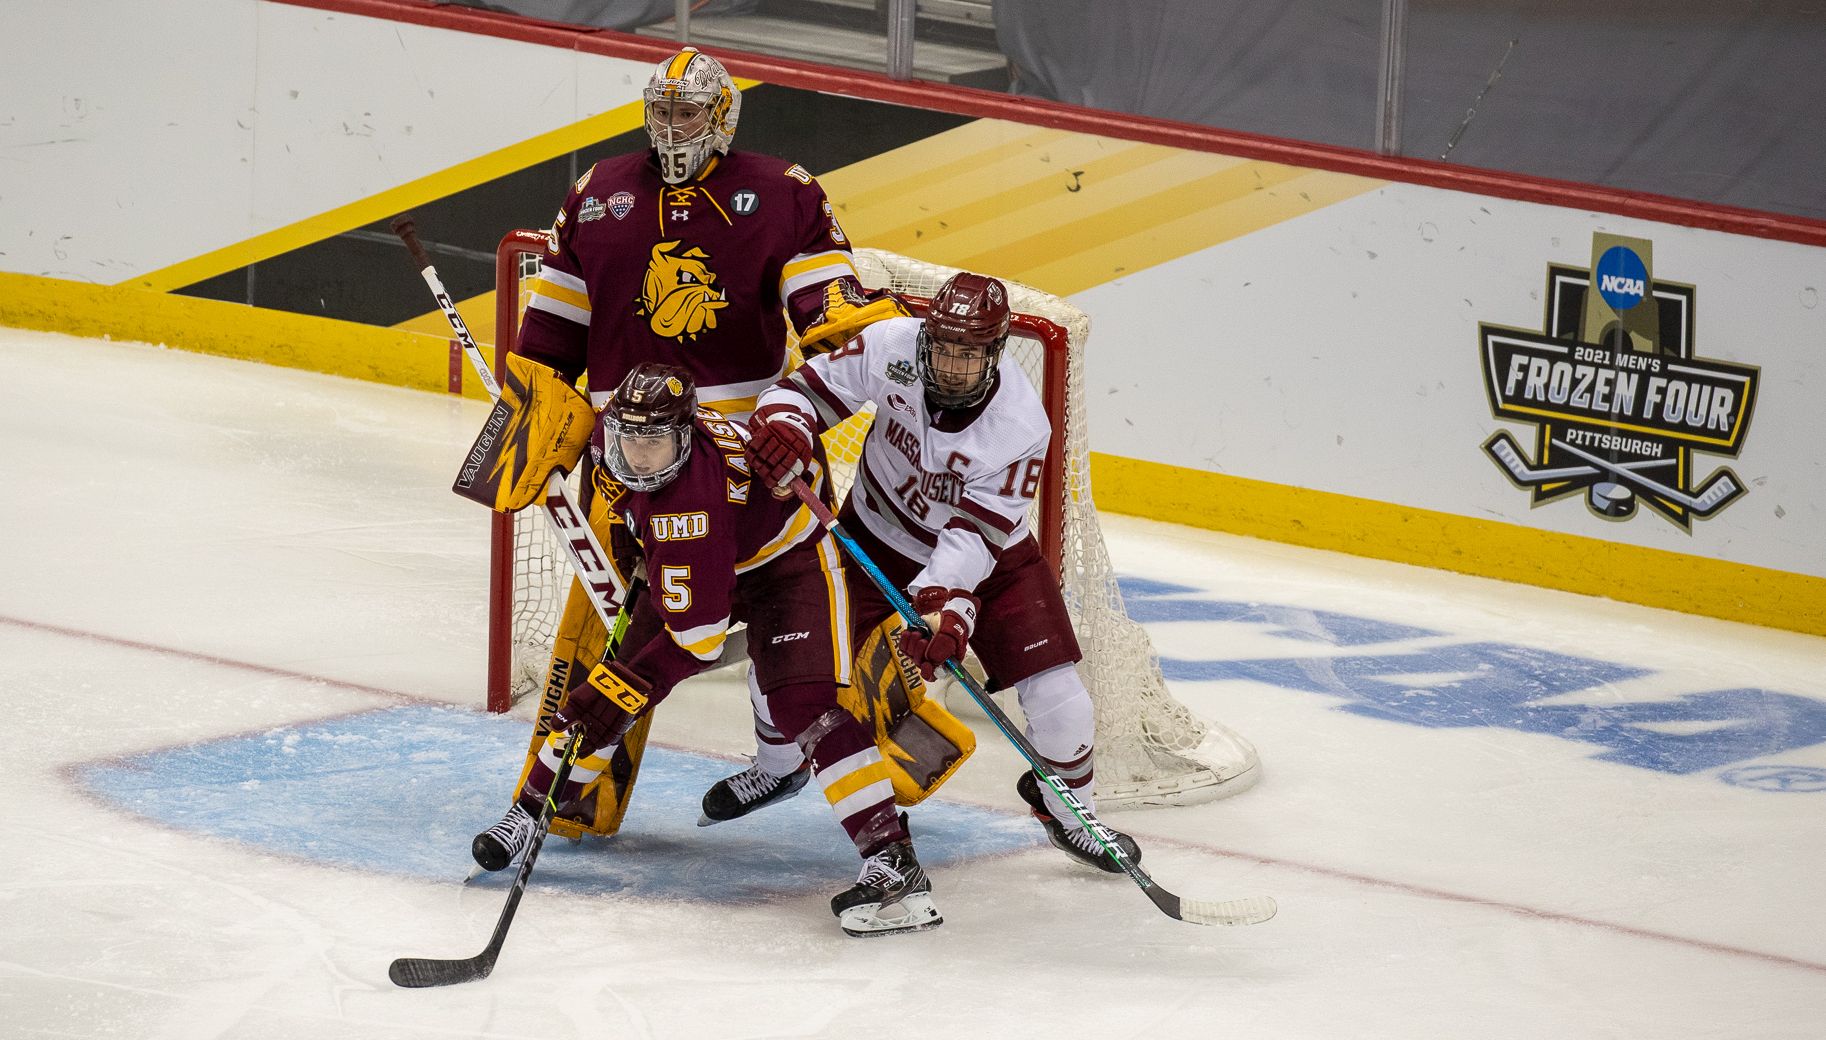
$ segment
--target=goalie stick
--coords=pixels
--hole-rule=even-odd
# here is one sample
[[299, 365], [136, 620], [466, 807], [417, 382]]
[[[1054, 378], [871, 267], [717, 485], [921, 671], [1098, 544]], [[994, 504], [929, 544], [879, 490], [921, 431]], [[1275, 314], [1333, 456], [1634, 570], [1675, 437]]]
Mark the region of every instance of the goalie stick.
[[[472, 957], [459, 959], [400, 958], [393, 961], [388, 969], [389, 978], [401, 988], [424, 988], [457, 984], [484, 979], [489, 976], [502, 949], [507, 932], [516, 913], [535, 862], [558, 808], [555, 798], [568, 781], [580, 749], [583, 731], [578, 728], [567, 740], [561, 759], [541, 808], [533, 839], [524, 856], [489, 942], [482, 952]], [[641, 582], [636, 580], [618, 614], [606, 644], [604, 661], [612, 659], [629, 624], [634, 604], [641, 592]]]
[[[562, 470], [551, 475], [544, 490], [541, 506], [575, 574], [603, 622], [612, 627], [615, 622], [615, 605], [621, 590], [616, 586], [609, 560], [587, 522], [587, 516], [575, 498]], [[403, 242], [432, 292], [482, 384], [492, 398], [499, 401], [501, 389], [479, 347], [448, 294], [417, 235], [414, 219], [403, 215], [392, 220], [390, 227]]]
[[[1038, 777], [1056, 793], [1117, 866], [1133, 880], [1162, 912], [1174, 919], [1202, 925], [1240, 926], [1262, 923], [1274, 917], [1278, 907], [1271, 897], [1261, 896], [1230, 900], [1185, 899], [1161, 887], [1145, 870], [1126, 856], [1104, 825], [1047, 764], [1024, 735], [957, 659], [946, 659], [946, 668], [1029, 764]], [[833, 535], [847, 555], [865, 570], [871, 581], [910, 627], [930, 636], [930, 627], [817, 496], [796, 476], [789, 486], [823, 527]]]

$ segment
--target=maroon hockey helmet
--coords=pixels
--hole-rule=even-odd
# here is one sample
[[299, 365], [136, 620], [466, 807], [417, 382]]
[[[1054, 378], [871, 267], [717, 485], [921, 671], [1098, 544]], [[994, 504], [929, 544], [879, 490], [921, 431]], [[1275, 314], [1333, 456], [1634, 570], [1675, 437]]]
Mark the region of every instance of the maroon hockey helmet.
[[970, 407], [984, 400], [990, 391], [1001, 352], [1007, 340], [1011, 317], [1006, 287], [996, 278], [962, 271], [945, 282], [934, 295], [919, 336], [918, 355], [920, 370], [929, 402], [936, 408]]
[[654, 362], [642, 362], [627, 374], [602, 409], [593, 445], [600, 461], [619, 481], [634, 491], [654, 491], [666, 486], [684, 466], [689, 457], [697, 393], [691, 376], [683, 369]]

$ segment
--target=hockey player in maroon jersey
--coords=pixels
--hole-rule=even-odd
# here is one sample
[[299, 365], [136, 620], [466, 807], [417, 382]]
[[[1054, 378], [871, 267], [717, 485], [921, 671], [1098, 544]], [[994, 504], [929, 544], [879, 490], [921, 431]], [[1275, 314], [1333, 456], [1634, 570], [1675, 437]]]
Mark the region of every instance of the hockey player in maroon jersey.
[[602, 160], [583, 173], [562, 205], [525, 315], [519, 350], [571, 379], [587, 371], [592, 404], [599, 407], [629, 369], [645, 360], [677, 365], [693, 375], [703, 404], [736, 419], [746, 419], [756, 394], [786, 373], [788, 317], [812, 341], [828, 338], [817, 329], [872, 301], [893, 308], [888, 297], [861, 291], [846, 238], [820, 185], [801, 165], [732, 148], [742, 95], [719, 61], [688, 46], [656, 67], [643, 94], [651, 150]]
[[[679, 366], [691, 375], [703, 404], [738, 420], [748, 417], [756, 395], [788, 370], [788, 319], [802, 335], [801, 348], [809, 353], [847, 338], [845, 330], [884, 313], [905, 313], [890, 295], [864, 292], [856, 278], [848, 240], [818, 182], [799, 164], [731, 148], [740, 113], [741, 93], [720, 62], [688, 46], [655, 66], [642, 96], [650, 149], [597, 162], [573, 186], [557, 215], [520, 331], [519, 352], [553, 369], [568, 383], [586, 374], [590, 401], [598, 409], [627, 373], [643, 361]], [[586, 805], [553, 823], [556, 834], [611, 834], [618, 826], [637, 773], [647, 727], [641, 725], [619, 749], [623, 760], [601, 778]], [[554, 644], [554, 673], [587, 670], [600, 656], [605, 633], [580, 590], [572, 589]], [[791, 739], [757, 717], [757, 739], [770, 746], [791, 747]], [[774, 798], [797, 793], [803, 774], [781, 784], [758, 772]], [[741, 657], [739, 633], [725, 659]], [[547, 709], [562, 681], [548, 684]]]
[[[690, 376], [681, 369], [644, 361], [633, 369], [606, 401], [591, 441], [595, 492], [615, 516], [610, 542], [623, 583], [642, 567], [651, 592], [637, 602], [619, 654], [570, 687], [554, 717], [550, 733], [506, 817], [474, 839], [474, 856], [485, 869], [501, 870], [531, 843], [539, 807], [554, 779], [567, 730], [581, 726], [586, 736], [574, 771], [555, 801], [562, 806], [577, 799], [585, 784], [611, 765], [615, 746], [682, 680], [716, 662], [732, 624], [746, 620], [757, 683], [774, 724], [792, 737], [865, 864], [858, 883], [833, 899], [832, 907], [846, 933], [860, 935], [930, 928], [942, 923], [894, 797], [888, 769], [867, 728], [838, 703], [837, 688], [847, 683], [852, 658], [848, 592], [838, 548], [797, 499], [781, 500], [753, 484], [739, 427], [714, 410], [698, 408]], [[820, 451], [807, 459], [814, 484], [824, 480]]]
[[[930, 679], [943, 662], [973, 648], [996, 688], [1016, 687], [1031, 741], [1048, 764], [1093, 811], [1093, 703], [1074, 666], [1081, 656], [1062, 597], [1058, 576], [1040, 552], [1028, 521], [1050, 439], [1050, 422], [1039, 397], [1018, 366], [997, 366], [1011, 324], [1006, 289], [997, 279], [961, 272], [938, 289], [926, 319], [893, 318], [870, 325], [849, 344], [813, 360], [761, 394], [751, 424], [748, 457], [759, 481], [778, 488], [795, 476], [816, 471], [816, 435], [873, 402], [877, 408], [840, 521], [889, 578], [904, 588], [931, 628], [931, 638], [904, 629], [901, 648]], [[1018, 778], [1017, 789], [1056, 846], [1077, 860], [1113, 873], [1121, 871], [1053, 791], [1030, 771]], [[893, 611], [859, 568], [851, 568], [850, 590], [857, 632], [868, 631]], [[1115, 834], [1132, 860], [1140, 857], [1132, 838]]]

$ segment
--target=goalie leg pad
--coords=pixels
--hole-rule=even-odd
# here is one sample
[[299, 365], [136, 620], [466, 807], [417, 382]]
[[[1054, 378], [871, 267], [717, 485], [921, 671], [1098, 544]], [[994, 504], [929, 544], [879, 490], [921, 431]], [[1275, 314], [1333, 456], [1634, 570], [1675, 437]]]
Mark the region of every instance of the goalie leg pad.
[[[600, 771], [578, 792], [576, 801], [552, 821], [551, 833], [575, 839], [587, 834], [606, 836], [618, 832], [638, 775], [652, 716], [650, 712], [636, 721], [620, 742], [606, 757], [580, 760], [573, 772]], [[525, 795], [529, 778], [547, 741], [551, 719], [574, 676], [586, 675], [601, 661], [608, 634], [579, 583], [572, 583], [554, 645], [553, 660], [516, 794]], [[632, 650], [643, 634], [631, 626], [622, 650]], [[532, 794], [544, 795], [541, 786]]]
[[517, 511], [537, 501], [554, 470], [572, 470], [587, 447], [596, 417], [586, 398], [548, 367], [511, 353], [505, 366], [502, 395], [491, 410], [454, 483], [453, 491], [503, 512]]
[[839, 690], [839, 703], [869, 728], [888, 765], [897, 803], [903, 806], [918, 804], [936, 790], [970, 757], [976, 746], [973, 732], [934, 699], [928, 699], [920, 673], [898, 648], [895, 636], [901, 626], [898, 618], [889, 617], [861, 640], [856, 659], [852, 685]]

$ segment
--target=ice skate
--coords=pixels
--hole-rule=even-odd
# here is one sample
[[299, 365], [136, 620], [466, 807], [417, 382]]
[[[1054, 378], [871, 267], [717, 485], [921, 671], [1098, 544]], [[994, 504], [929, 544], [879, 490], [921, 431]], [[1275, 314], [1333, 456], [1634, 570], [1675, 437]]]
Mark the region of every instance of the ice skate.
[[532, 843], [537, 827], [537, 821], [516, 802], [501, 820], [475, 837], [472, 843], [472, 854], [478, 866], [487, 871], [498, 871], [506, 867], [523, 853]]
[[[1111, 860], [1098, 839], [1081, 826], [1067, 826], [1054, 816], [1046, 805], [1037, 775], [1030, 770], [1022, 774], [1017, 783], [1017, 792], [1030, 808], [1034, 816], [1043, 824], [1050, 842], [1077, 862], [1109, 873], [1122, 873], [1121, 867]], [[1141, 852], [1136, 842], [1128, 835], [1104, 824], [1105, 828], [1132, 863], [1140, 863]]]
[[901, 841], [892, 844], [866, 859], [857, 884], [832, 898], [832, 909], [845, 933], [857, 937], [868, 937], [938, 927], [943, 919], [931, 897], [931, 885], [909, 842]]
[[739, 818], [761, 808], [793, 797], [806, 785], [811, 773], [809, 763], [803, 763], [787, 776], [777, 776], [755, 765], [736, 775], [717, 781], [704, 795], [699, 826], [707, 826]]

